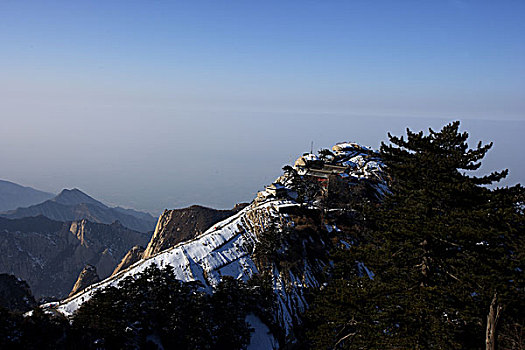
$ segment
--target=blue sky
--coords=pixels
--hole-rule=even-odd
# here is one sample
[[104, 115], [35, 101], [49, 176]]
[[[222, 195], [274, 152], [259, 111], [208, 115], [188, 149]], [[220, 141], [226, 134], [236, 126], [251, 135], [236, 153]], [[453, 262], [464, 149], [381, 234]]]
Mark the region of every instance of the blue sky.
[[[292, 128], [299, 123], [312, 123], [312, 116], [346, 122], [348, 138], [378, 144], [392, 128], [415, 121], [464, 119], [480, 130], [478, 123], [500, 122], [510, 126], [496, 135], [479, 135], [508, 144], [506, 129], [525, 129], [525, 1], [78, 1], [0, 1], [0, 163], [0, 177], [54, 191], [67, 186], [78, 186], [108, 201], [151, 210], [194, 202], [225, 207], [245, 197], [231, 190], [218, 191], [214, 200], [199, 192], [205, 180], [188, 174], [187, 169], [200, 173], [210, 170], [202, 166], [203, 159], [221, 159], [222, 173], [214, 177], [212, 188], [224, 188], [238, 171], [235, 163], [243, 162], [257, 169], [256, 174], [246, 173], [239, 192], [252, 194], [280, 169], [267, 169], [270, 164], [250, 164], [255, 157], [276, 157], [279, 151], [269, 146], [280, 143], [268, 134], [254, 154], [240, 152], [235, 148], [250, 149], [250, 143], [269, 122]], [[319, 126], [313, 125], [301, 135], [290, 134], [295, 143], [282, 152], [300, 151], [298, 146], [330, 139], [330, 135], [314, 135]], [[360, 120], [360, 134], [353, 134], [351, 120]], [[519, 149], [519, 137], [508, 147]], [[520, 169], [514, 182], [525, 179]], [[197, 151], [198, 157], [177, 155]], [[518, 153], [515, 163], [524, 163]], [[93, 174], [93, 168], [108, 170]], [[175, 163], [168, 162], [170, 153]]]

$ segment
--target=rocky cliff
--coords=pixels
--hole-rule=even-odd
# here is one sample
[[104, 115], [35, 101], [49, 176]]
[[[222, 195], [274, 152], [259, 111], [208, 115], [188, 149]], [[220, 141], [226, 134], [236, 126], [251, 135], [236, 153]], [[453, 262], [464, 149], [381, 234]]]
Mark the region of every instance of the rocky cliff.
[[129, 250], [113, 272], [112, 275], [114, 275], [123, 270], [142, 259], [144, 254], [145, 248], [141, 246], [134, 246], [133, 248]]
[[165, 210], [158, 220], [153, 236], [144, 253], [143, 258], [147, 258], [152, 256], [181, 242], [191, 239], [203, 233], [214, 224], [231, 216], [243, 208], [243, 205], [237, 205], [231, 210], [218, 210], [196, 205], [187, 208], [170, 210]]
[[90, 285], [96, 283], [100, 281], [100, 279], [97, 273], [96, 267], [92, 265], [87, 265], [81, 272], [69, 295], [71, 296], [84, 289]]
[[88, 263], [96, 267], [100, 277], [104, 278], [110, 275], [129, 249], [136, 245], [144, 245], [149, 241], [150, 235], [131, 230], [118, 223], [114, 223], [110, 225], [95, 223], [84, 220], [65, 223], [56, 221], [41, 216], [36, 218], [10, 219], [0, 218], [0, 273], [6, 273], [13, 274], [27, 281], [36, 298], [58, 298], [67, 296], [73, 286], [78, 275]]

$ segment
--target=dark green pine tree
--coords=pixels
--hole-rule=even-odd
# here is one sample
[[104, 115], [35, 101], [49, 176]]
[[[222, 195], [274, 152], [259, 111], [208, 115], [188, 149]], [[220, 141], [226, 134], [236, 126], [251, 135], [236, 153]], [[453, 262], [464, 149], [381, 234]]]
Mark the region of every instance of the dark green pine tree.
[[214, 349], [238, 349], [245, 348], [249, 344], [250, 336], [250, 330], [245, 320], [247, 312], [247, 293], [244, 283], [229, 276], [224, 276], [211, 297], [211, 302], [213, 313], [214, 327], [214, 332], [216, 336]]
[[[97, 293], [80, 307], [74, 316], [72, 328], [68, 335], [66, 348], [85, 349], [158, 349], [158, 344], [167, 349], [242, 349], [248, 345], [250, 338], [250, 330], [245, 320], [248, 310], [256, 311], [248, 302], [258, 303], [258, 295], [249, 292], [245, 284], [232, 278], [224, 277], [212, 295], [199, 290], [200, 282], [184, 282], [177, 280], [171, 265], [161, 270], [154, 264], [137, 275], [128, 277], [120, 282], [118, 287], [108, 287]], [[14, 327], [0, 322], [0, 328]]]
[[289, 185], [297, 194], [297, 202], [304, 204], [311, 203], [320, 195], [322, 191], [321, 186], [317, 181], [313, 181], [301, 175], [299, 175], [296, 169], [289, 165], [285, 165], [282, 169], [286, 175], [290, 178], [291, 181]]
[[[350, 250], [337, 255], [335, 278], [317, 300], [310, 314], [313, 330], [309, 333], [316, 348], [484, 348], [486, 321], [492, 299], [496, 291], [500, 296], [498, 303], [510, 322], [519, 322], [519, 311], [523, 304], [523, 260], [519, 252], [523, 242], [523, 188], [519, 186], [508, 189], [491, 190], [485, 186], [506, 177], [507, 171], [493, 173], [481, 178], [467, 173], [480, 168], [480, 161], [493, 144], [479, 146], [470, 150], [467, 144], [468, 134], [458, 132], [459, 122], [453, 122], [438, 132], [431, 130], [428, 135], [407, 131], [407, 138], [389, 135], [391, 144], [382, 144], [381, 153], [391, 178], [390, 193], [378, 207], [368, 213], [369, 223], [368, 240]], [[358, 261], [364, 262], [367, 268], [376, 274], [371, 280]]]
[[331, 163], [335, 158], [335, 156], [333, 152], [328, 149], [322, 149], [318, 151], [319, 157], [319, 159], [323, 160], [326, 163]]

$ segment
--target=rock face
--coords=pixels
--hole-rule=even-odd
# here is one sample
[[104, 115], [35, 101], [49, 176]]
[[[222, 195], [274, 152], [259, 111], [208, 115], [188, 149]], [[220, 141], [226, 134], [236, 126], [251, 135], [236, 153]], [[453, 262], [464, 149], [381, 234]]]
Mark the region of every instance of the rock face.
[[79, 276], [69, 295], [71, 296], [84, 289], [90, 285], [96, 283], [100, 281], [100, 279], [97, 273], [96, 267], [92, 265], [87, 265], [81, 272]]
[[134, 246], [124, 257], [119, 264], [115, 269], [112, 274], [113, 275], [114, 275], [123, 270], [127, 268], [136, 262], [142, 259], [144, 254], [145, 248], [141, 246]]
[[13, 274], [27, 281], [36, 298], [59, 298], [67, 296], [75, 282], [81, 270], [88, 264], [95, 266], [101, 278], [108, 277], [131, 247], [138, 245], [144, 245], [149, 241], [150, 235], [131, 230], [118, 223], [114, 223], [110, 225], [95, 223], [84, 220], [65, 223], [51, 220], [43, 216], [29, 218], [13, 219], [0, 218], [0, 273], [6, 273]]
[[183, 209], [165, 210], [159, 219], [153, 235], [144, 253], [145, 259], [154, 255], [179, 243], [196, 237], [204, 232], [214, 224], [234, 214], [245, 206], [241, 204], [236, 206], [231, 210], [219, 210], [195, 205]]
[[12, 275], [4, 274], [0, 274], [0, 306], [14, 312], [25, 312], [30, 310], [36, 306], [37, 304], [27, 283]]
[[149, 214], [121, 208], [111, 208], [96, 200], [88, 195], [77, 189], [69, 190], [65, 189], [57, 196], [42, 203], [25, 208], [20, 208], [2, 213], [1, 216], [13, 219], [43, 215], [53, 220], [60, 221], [70, 221], [86, 219], [92, 222], [110, 224], [115, 221], [119, 221], [126, 227], [141, 232], [151, 232], [155, 226], [156, 219]]

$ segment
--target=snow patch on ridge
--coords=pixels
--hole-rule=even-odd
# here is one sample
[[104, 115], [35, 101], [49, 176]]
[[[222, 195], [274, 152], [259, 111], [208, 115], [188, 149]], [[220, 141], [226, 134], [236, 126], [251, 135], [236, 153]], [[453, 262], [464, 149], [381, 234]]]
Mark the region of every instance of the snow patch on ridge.
[[[287, 200], [270, 199], [260, 203], [254, 203], [235, 215], [217, 224], [199, 236], [190, 241], [184, 242], [144, 260], [139, 261], [120, 273], [87, 288], [83, 291], [58, 303], [51, 303], [43, 305], [43, 309], [53, 309], [67, 316], [71, 316], [82, 304], [87, 301], [98, 291], [111, 286], [117, 286], [122, 279], [139, 274], [152, 265], [156, 265], [160, 268], [168, 266], [173, 266], [176, 278], [186, 282], [195, 281], [200, 281], [207, 292], [211, 292], [213, 287], [217, 286], [223, 276], [230, 276], [240, 280], [247, 281], [255, 274], [259, 272], [251, 256], [257, 240], [257, 234], [272, 221], [288, 221], [287, 215], [279, 213], [280, 206], [289, 206], [295, 203]], [[288, 335], [297, 319], [299, 313], [305, 310], [306, 306], [302, 289], [319, 285], [306, 262], [303, 280], [290, 272], [285, 279], [276, 268], [273, 274], [274, 288], [280, 311], [277, 319]]]

